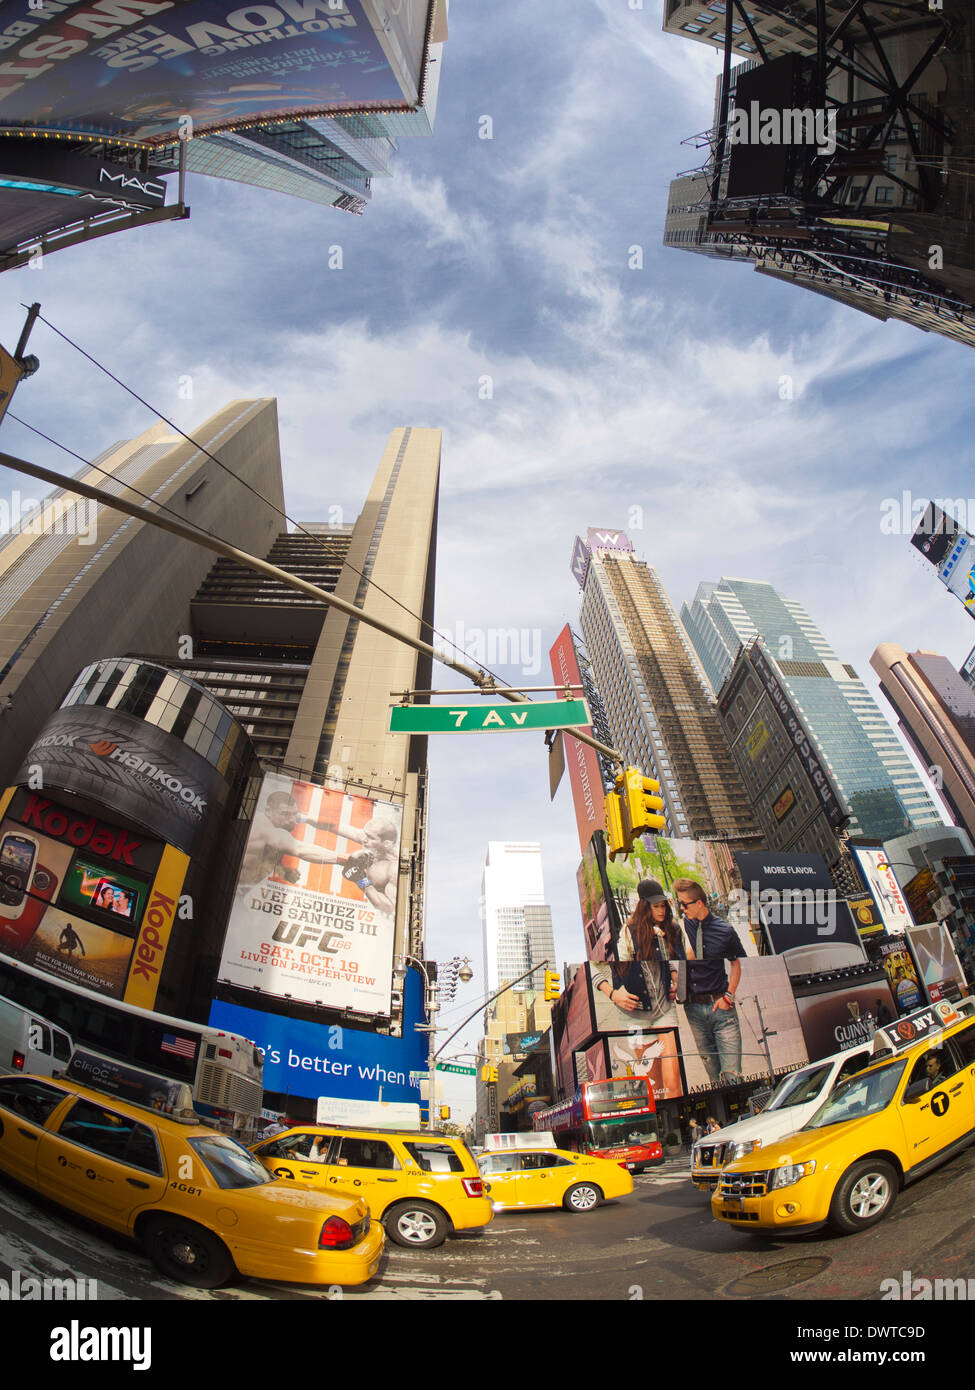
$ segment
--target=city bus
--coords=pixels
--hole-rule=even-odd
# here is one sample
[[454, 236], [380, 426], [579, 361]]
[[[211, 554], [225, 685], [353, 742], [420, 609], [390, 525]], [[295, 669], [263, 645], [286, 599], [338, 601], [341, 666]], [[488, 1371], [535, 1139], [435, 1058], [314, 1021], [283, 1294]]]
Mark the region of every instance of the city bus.
[[582, 1152], [617, 1162], [631, 1171], [642, 1172], [649, 1166], [664, 1162], [659, 1135], [653, 1094], [648, 1077], [626, 1077], [581, 1083], [572, 1099], [538, 1112], [532, 1117], [534, 1129], [553, 1133], [558, 1148]]
[[0, 995], [40, 1015], [68, 1033], [75, 1047], [140, 1069], [166, 1081], [186, 1083], [191, 1089], [194, 1107], [204, 1121], [249, 1139], [261, 1125], [263, 1057], [255, 1045], [246, 1039], [209, 1026], [171, 1017], [107, 998], [81, 986], [57, 980], [35, 968], [0, 956]]

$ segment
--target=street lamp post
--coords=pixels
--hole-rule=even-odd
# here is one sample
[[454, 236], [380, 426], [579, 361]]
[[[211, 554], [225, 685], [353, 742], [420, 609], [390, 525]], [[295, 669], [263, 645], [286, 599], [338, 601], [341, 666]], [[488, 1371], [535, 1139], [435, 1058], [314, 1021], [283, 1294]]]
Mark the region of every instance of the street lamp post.
[[469, 959], [455, 956], [441, 965], [431, 962], [436, 968], [432, 977], [426, 962], [410, 955], [404, 954], [397, 957], [393, 981], [404, 984], [407, 964], [415, 965], [423, 977], [425, 986], [424, 1006], [428, 1024], [414, 1023], [415, 1030], [428, 1033], [428, 1129], [434, 1129], [434, 1116], [437, 1105], [436, 1088], [436, 1040], [437, 1026], [436, 1019], [440, 1004], [440, 990], [438, 978], [441, 969], [445, 970], [444, 992], [447, 1003], [453, 1000], [458, 980], [466, 984], [474, 977]]

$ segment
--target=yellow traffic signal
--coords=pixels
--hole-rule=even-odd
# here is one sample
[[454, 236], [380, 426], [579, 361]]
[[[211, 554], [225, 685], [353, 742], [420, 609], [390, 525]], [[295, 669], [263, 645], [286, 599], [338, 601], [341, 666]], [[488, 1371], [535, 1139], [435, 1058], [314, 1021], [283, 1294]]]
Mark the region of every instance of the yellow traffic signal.
[[496, 1084], [498, 1079], [498, 1071], [496, 1066], [490, 1065], [482, 1065], [481, 1072], [481, 1079], [484, 1084]]
[[544, 977], [544, 1000], [548, 1002], [554, 1001], [559, 999], [561, 994], [560, 981], [560, 976], [557, 972], [546, 970]]
[[441, 1120], [449, 1120], [451, 1113], [449, 1106], [444, 1105], [439, 1108], [439, 1115]]
[[613, 861], [620, 854], [628, 854], [631, 847], [625, 831], [623, 820], [623, 806], [620, 797], [615, 793], [608, 793], [604, 800], [607, 841], [610, 857]]
[[658, 781], [644, 776], [638, 767], [626, 767], [622, 777], [622, 800], [625, 811], [625, 827], [628, 832], [628, 849], [632, 847], [632, 841], [644, 832], [662, 829], [666, 826], [665, 818], [661, 813], [664, 803], [659, 795], [660, 785]]

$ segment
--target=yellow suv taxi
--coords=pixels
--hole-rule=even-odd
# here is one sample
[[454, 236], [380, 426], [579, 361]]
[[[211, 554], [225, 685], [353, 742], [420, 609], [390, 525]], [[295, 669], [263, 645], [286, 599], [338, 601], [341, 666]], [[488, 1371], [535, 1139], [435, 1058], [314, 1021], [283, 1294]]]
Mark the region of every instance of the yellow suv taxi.
[[968, 1000], [957, 1007], [943, 1001], [902, 1018], [876, 1035], [873, 1064], [840, 1084], [800, 1132], [725, 1166], [711, 1203], [714, 1218], [746, 1231], [814, 1229], [826, 1224], [842, 1234], [869, 1228], [888, 1214], [901, 1187], [923, 1176], [975, 1139], [975, 1020]]
[[298, 1125], [251, 1147], [253, 1151], [278, 1179], [316, 1190], [350, 1192], [365, 1199], [376, 1221], [382, 1221], [389, 1239], [402, 1247], [429, 1248], [441, 1245], [450, 1232], [487, 1226], [494, 1214], [476, 1164], [462, 1139], [438, 1133], [310, 1124]]
[[55, 1202], [97, 1223], [138, 1240], [159, 1270], [171, 1279], [196, 1287], [215, 1288], [230, 1281], [235, 1272], [260, 1278], [321, 1284], [357, 1285], [376, 1273], [385, 1242], [381, 1226], [372, 1224], [366, 1201], [346, 1193], [301, 1191], [274, 1179], [246, 1148], [188, 1115], [186, 1119], [100, 1092], [70, 1080], [18, 1075], [0, 1077], [0, 1171]]
[[572, 1151], [563, 1151], [553, 1147], [542, 1149], [535, 1147], [483, 1152], [478, 1159], [478, 1165], [487, 1182], [488, 1194], [495, 1209], [559, 1207], [578, 1213], [594, 1210], [602, 1201], [628, 1195], [634, 1191], [633, 1177], [617, 1162]]

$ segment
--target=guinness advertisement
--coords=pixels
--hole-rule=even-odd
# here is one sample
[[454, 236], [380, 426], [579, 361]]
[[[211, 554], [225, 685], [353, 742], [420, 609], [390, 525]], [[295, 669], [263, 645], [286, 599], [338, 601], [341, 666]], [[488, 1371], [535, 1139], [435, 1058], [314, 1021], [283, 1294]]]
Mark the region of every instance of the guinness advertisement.
[[794, 985], [795, 1000], [810, 1062], [869, 1042], [877, 1028], [885, 1026], [898, 1016], [898, 1009], [891, 994], [887, 976], [882, 968], [838, 985], [833, 981], [807, 985]]
[[226, 783], [214, 765], [191, 750], [185, 742], [133, 715], [100, 706], [86, 705], [61, 708], [49, 718], [28, 753], [16, 779], [21, 784], [63, 789], [115, 808], [121, 816], [142, 826], [187, 853], [194, 853], [209, 807], [225, 793]]

